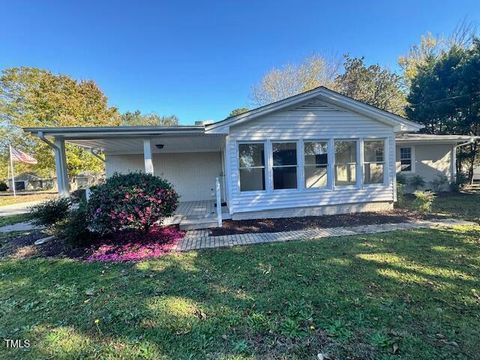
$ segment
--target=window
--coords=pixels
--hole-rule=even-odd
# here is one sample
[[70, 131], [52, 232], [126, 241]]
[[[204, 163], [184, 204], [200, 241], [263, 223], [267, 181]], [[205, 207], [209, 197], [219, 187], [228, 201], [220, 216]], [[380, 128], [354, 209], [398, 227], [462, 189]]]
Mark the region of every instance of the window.
[[305, 189], [320, 188], [327, 186], [328, 150], [328, 142], [304, 142], [304, 155], [305, 159], [304, 163], [305, 181]]
[[264, 143], [250, 143], [248, 144], [239, 144], [239, 161], [240, 183], [240, 191], [252, 191], [265, 190], [265, 162]]
[[335, 141], [335, 185], [343, 186], [344, 185], [356, 185], [356, 141], [351, 141], [343, 140], [341, 141]]
[[412, 171], [412, 148], [410, 147], [403, 147], [405, 148], [400, 148], [400, 170], [401, 172], [405, 172]]
[[384, 158], [384, 140], [364, 140], [364, 183], [369, 184], [384, 183], [384, 167], [385, 163]]
[[296, 143], [272, 143], [273, 167], [273, 189], [293, 189], [297, 188], [297, 154]]

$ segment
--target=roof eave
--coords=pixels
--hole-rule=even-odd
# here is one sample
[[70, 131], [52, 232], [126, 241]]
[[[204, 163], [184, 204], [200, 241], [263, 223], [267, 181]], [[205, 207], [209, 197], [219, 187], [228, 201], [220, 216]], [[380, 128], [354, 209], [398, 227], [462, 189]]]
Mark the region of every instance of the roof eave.
[[449, 137], [445, 137], [441, 136], [436, 137], [426, 138], [395, 138], [396, 143], [411, 143], [444, 144], [452, 144], [452, 145], [464, 143], [472, 143], [476, 141], [480, 141], [480, 137], [476, 136], [467, 136]]

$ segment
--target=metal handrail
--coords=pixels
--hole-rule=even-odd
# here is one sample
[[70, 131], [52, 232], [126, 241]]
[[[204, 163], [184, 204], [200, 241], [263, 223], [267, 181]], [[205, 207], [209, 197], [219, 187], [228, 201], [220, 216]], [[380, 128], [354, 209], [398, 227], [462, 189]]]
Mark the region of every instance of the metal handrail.
[[222, 205], [220, 179], [219, 177], [216, 177], [215, 189], [216, 197], [216, 204], [217, 220], [218, 226], [221, 227], [222, 225]]

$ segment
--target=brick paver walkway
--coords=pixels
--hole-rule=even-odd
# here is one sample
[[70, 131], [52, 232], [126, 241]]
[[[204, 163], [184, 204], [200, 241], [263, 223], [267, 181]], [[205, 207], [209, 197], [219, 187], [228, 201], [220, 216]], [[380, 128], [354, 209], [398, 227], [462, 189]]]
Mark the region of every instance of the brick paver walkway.
[[188, 231], [186, 235], [178, 244], [176, 248], [177, 251], [187, 251], [201, 249], [225, 247], [274, 242], [282, 242], [296, 240], [316, 239], [328, 237], [347, 236], [351, 235], [379, 233], [397, 230], [404, 230], [422, 228], [428, 228], [449, 227], [459, 225], [475, 225], [475, 223], [462, 220], [450, 219], [443, 219], [431, 221], [423, 220], [401, 223], [384, 224], [349, 227], [321, 228], [273, 233], [257, 233], [219, 236], [209, 236], [209, 230], [198, 230]]

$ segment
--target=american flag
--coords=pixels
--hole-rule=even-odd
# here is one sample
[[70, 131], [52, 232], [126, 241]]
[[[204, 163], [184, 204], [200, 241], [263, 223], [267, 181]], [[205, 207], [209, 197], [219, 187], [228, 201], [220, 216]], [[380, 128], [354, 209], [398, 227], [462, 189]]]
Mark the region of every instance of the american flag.
[[12, 147], [10, 148], [11, 152], [11, 156], [13, 161], [21, 162], [29, 164], [37, 164], [38, 162], [37, 160], [30, 155], [26, 153]]

